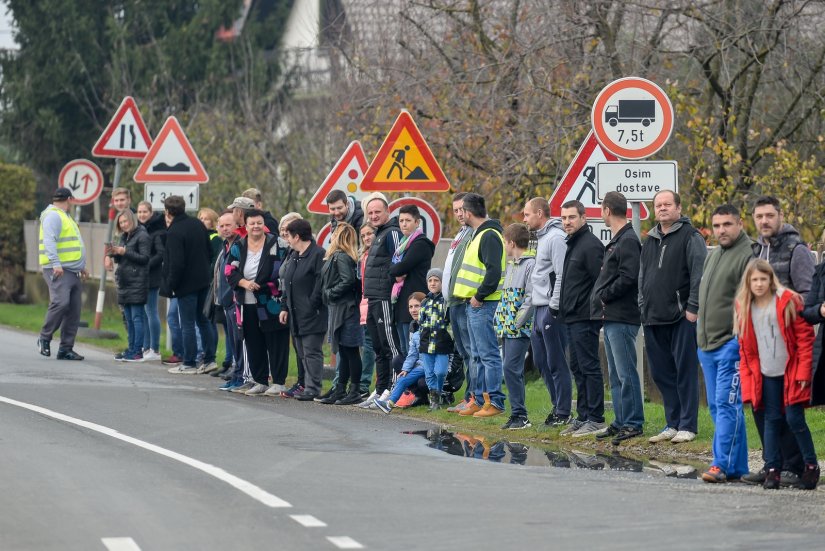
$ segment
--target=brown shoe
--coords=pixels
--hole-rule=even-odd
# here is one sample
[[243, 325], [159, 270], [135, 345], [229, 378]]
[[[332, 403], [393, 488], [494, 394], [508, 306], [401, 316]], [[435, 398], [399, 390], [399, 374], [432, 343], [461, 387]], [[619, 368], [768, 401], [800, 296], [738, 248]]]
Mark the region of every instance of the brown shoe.
[[497, 407], [487, 402], [481, 410], [473, 414], [473, 417], [481, 418], [497, 416], [505, 412]]
[[481, 411], [482, 407], [480, 406], [473, 400], [470, 404], [458, 413], [461, 416], [473, 416], [477, 412]]

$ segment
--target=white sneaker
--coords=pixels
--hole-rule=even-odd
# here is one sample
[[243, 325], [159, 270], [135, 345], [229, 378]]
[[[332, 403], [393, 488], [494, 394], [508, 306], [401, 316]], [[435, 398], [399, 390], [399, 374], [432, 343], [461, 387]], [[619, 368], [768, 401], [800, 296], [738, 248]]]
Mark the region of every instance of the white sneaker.
[[281, 392], [286, 391], [287, 387], [284, 385], [277, 384], [273, 384], [267, 388], [263, 395], [270, 396], [280, 396]]
[[219, 369], [218, 363], [214, 362], [204, 363], [197, 369], [197, 374], [208, 374]]
[[657, 443], [665, 441], [671, 440], [677, 435], [678, 431], [673, 428], [667, 427], [659, 433], [649, 438], [649, 443]]
[[268, 385], [262, 384], [256, 384], [244, 393], [246, 396], [260, 395], [264, 394], [268, 389]]
[[375, 400], [378, 397], [376, 391], [372, 391], [372, 392], [366, 400], [358, 404], [357, 403], [357, 407], [367, 409]]
[[196, 374], [197, 370], [196, 366], [186, 366], [182, 364], [181, 365], [173, 367], [167, 370], [170, 374]]
[[688, 431], [684, 431], [680, 430], [675, 435], [670, 441], [675, 444], [688, 442], [694, 440], [696, 436], [696, 434], [692, 432]]
[[159, 353], [151, 349], [148, 349], [143, 352], [143, 357], [144, 361], [156, 361], [162, 359]]

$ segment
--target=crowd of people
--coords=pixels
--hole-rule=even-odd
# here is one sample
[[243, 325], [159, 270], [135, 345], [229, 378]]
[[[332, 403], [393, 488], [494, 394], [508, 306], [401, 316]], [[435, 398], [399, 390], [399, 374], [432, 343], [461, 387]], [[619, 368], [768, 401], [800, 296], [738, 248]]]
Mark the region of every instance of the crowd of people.
[[[713, 211], [712, 227], [718, 246], [710, 249], [682, 209], [680, 194], [663, 190], [653, 198], [656, 222], [643, 244], [627, 219], [628, 201], [619, 192], [605, 194], [600, 212], [613, 237], [606, 246], [592, 234], [582, 202], [566, 201], [559, 217], [551, 217], [548, 201], [540, 196], [525, 202], [522, 222], [505, 226], [489, 217], [482, 195], [460, 192], [452, 197], [452, 213], [461, 228], [451, 242], [444, 266], [433, 266], [435, 245], [423, 231], [418, 207], [406, 205], [392, 218], [386, 197], [376, 192], [359, 203], [338, 189], [328, 195], [332, 237], [326, 250], [316, 242], [310, 223], [297, 213], [284, 213], [279, 221], [263, 208], [260, 191], [249, 189], [219, 213], [207, 208], [190, 218], [182, 197], [167, 197], [163, 214], [142, 201], [133, 213], [128, 189], [113, 190], [118, 241], [106, 244], [106, 269], [114, 269], [129, 345], [116, 359], [131, 363], [160, 359], [158, 296], [169, 297], [170, 356], [163, 360], [174, 374], [208, 374], [225, 379], [220, 390], [390, 411], [418, 404], [480, 419], [510, 413], [502, 429], [517, 430], [532, 426], [525, 398], [525, 361], [529, 352], [553, 404], [544, 424], [571, 438], [590, 437], [618, 444], [644, 435], [645, 411], [635, 346], [641, 329], [651, 376], [663, 398], [666, 426], [648, 438], [651, 443], [693, 441], [698, 431], [699, 371], [701, 365], [713, 427], [713, 463], [701, 477], [709, 483], [738, 479], [769, 488], [790, 485], [813, 490], [820, 479], [817, 459], [804, 408], [825, 402], [825, 373], [820, 364], [825, 316], [825, 262], [818, 265], [796, 229], [785, 223], [777, 198], [758, 198], [752, 211], [759, 236], [752, 242], [737, 208], [726, 203]], [[59, 359], [84, 359], [73, 350], [79, 282], [85, 270], [85, 251], [75, 224], [66, 214], [71, 193], [61, 187], [41, 216], [40, 260], [52, 299], [38, 343], [40, 353], [49, 356], [51, 336], [62, 323]], [[743, 403], [750, 404], [762, 444], [764, 468], [749, 473]], [[336, 377], [329, 391], [322, 393], [325, 343], [335, 357]], [[599, 353], [603, 338], [614, 419], [605, 418], [605, 389]], [[297, 359], [298, 380], [286, 387], [291, 342]], [[224, 328], [226, 356], [217, 364], [218, 323]]]

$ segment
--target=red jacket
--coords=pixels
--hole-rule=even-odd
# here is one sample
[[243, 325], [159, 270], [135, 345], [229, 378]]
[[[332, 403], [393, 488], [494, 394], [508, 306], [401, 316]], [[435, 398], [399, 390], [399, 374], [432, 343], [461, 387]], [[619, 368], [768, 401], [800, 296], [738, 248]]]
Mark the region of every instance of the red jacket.
[[[784, 405], [808, 403], [811, 397], [812, 365], [812, 353], [815, 336], [813, 328], [801, 317], [802, 301], [799, 295], [785, 289], [777, 299], [777, 316], [779, 327], [785, 341], [788, 354], [788, 361], [785, 368], [784, 391]], [[757, 342], [752, 321], [749, 316], [745, 334], [740, 336], [740, 371], [742, 400], [747, 403], [751, 403], [755, 409], [762, 409], [762, 377]], [[792, 300], [797, 313], [793, 322], [786, 327], [784, 312], [786, 305]], [[797, 383], [806, 380], [808, 384], [803, 388]]]

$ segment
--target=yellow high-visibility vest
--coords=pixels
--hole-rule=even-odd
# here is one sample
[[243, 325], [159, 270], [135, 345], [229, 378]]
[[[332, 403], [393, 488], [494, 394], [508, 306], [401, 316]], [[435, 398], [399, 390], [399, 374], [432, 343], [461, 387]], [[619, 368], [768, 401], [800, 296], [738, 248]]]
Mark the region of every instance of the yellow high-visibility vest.
[[61, 230], [60, 234], [56, 240], [56, 244], [58, 259], [61, 264], [74, 262], [81, 259], [82, 255], [82, 244], [79, 229], [74, 220], [63, 210], [54, 206], [50, 206], [41, 217], [41, 222], [39, 232], [39, 265], [44, 266], [50, 265], [51, 261], [46, 254], [43, 239], [43, 228], [42, 221], [46, 212], [51, 211], [55, 212], [61, 217]]
[[482, 237], [487, 231], [492, 231], [502, 243], [501, 276], [496, 290], [485, 298], [485, 301], [500, 300], [503, 286], [506, 268], [506, 255], [504, 251], [504, 242], [502, 234], [492, 228], [487, 228], [475, 236], [468, 245], [465, 251], [461, 266], [455, 277], [453, 296], [466, 299], [473, 297], [484, 279], [486, 272], [486, 268], [479, 258], [479, 248]]

